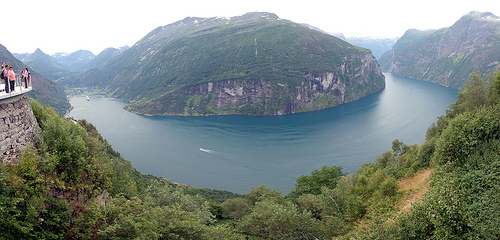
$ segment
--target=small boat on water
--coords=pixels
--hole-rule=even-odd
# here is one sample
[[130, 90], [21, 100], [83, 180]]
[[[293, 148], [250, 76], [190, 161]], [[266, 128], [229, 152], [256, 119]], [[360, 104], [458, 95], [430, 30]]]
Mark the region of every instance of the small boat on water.
[[89, 101], [90, 99], [88, 95], [86, 95], [86, 100]]

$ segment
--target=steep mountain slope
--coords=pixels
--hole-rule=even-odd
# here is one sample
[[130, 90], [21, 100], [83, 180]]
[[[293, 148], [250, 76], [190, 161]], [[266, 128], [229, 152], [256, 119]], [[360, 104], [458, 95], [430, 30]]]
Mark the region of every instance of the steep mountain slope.
[[[64, 92], [59, 88], [58, 84], [54, 82], [47, 79], [36, 71], [28, 67], [31, 73], [31, 79], [33, 90], [28, 93], [28, 96], [35, 99], [39, 99], [42, 103], [50, 105], [55, 110], [60, 114], [64, 114], [71, 107], [65, 96]], [[0, 60], [13, 67], [16, 73], [20, 73], [27, 66], [20, 61], [11, 54], [4, 46], [0, 44]]]
[[128, 46], [124, 46], [126, 47], [116, 48], [107, 48], [105, 49], [100, 53], [83, 66], [82, 70], [87, 70], [96, 68], [100, 68], [102, 67], [112, 59], [120, 54], [129, 48]]
[[397, 75], [429, 81], [453, 88], [461, 88], [472, 72], [481, 72], [484, 77], [499, 70], [500, 66], [500, 18], [490, 13], [472, 12], [464, 16], [451, 27], [437, 30], [427, 31], [409, 30], [400, 38], [391, 51], [385, 53], [379, 61], [383, 70]]
[[91, 51], [85, 50], [79, 50], [70, 54], [64, 54], [51, 56], [56, 59], [63, 69], [71, 71], [80, 71], [84, 70], [85, 65], [89, 63], [95, 56]]
[[61, 65], [53, 58], [49, 55], [46, 54], [39, 49], [34, 50], [36, 51], [27, 56], [23, 59], [23, 63], [27, 65], [29, 68], [34, 70], [40, 73], [45, 77], [52, 80], [57, 80], [57, 79], [67, 75], [69, 72], [63, 69]]
[[128, 50], [111, 61], [101, 70], [93, 70], [67, 82], [75, 86], [92, 86], [104, 89], [112, 96], [133, 101], [126, 109], [142, 114], [159, 115], [203, 115], [226, 114], [261, 115], [278, 115], [322, 109], [355, 100], [380, 90], [385, 86], [384, 78], [375, 59], [369, 50], [356, 47], [335, 37], [315, 31], [296, 23], [281, 19], [270, 13], [249, 13], [242, 16], [231, 18], [189, 18], [155, 29]]

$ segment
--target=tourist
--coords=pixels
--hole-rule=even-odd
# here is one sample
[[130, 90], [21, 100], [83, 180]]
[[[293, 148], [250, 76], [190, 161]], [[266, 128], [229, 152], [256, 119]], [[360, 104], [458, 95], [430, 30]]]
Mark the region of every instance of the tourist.
[[28, 69], [29, 68], [25, 68], [22, 73], [22, 75], [24, 83], [25, 88], [28, 88], [29, 80], [28, 82], [29, 75], [30, 77], [30, 73]]
[[11, 92], [9, 90], [8, 72], [8, 68], [9, 66], [7, 65], [6, 64], [2, 70], [4, 78], [3, 77], [5, 84], [5, 89], [6, 93], [7, 93]]
[[10, 65], [8, 73], [8, 77], [10, 81], [10, 88], [11, 92], [14, 91], [15, 91], [15, 76], [20, 74], [18, 74], [14, 73], [12, 65], [11, 67]]
[[[4, 67], [5, 67], [5, 63], [3, 62], [2, 61], [0, 73], [3, 73]], [[0, 80], [4, 81], [4, 79], [3, 74], [1, 74]], [[0, 92], [5, 91], [4, 89], [0, 89]]]

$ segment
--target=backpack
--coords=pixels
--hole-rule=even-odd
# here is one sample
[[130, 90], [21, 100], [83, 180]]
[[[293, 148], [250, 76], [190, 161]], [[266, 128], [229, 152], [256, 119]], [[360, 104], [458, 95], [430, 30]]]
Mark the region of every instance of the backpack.
[[3, 80], [4, 76], [4, 70], [3, 67], [1, 73], [0, 78], [2, 78]]

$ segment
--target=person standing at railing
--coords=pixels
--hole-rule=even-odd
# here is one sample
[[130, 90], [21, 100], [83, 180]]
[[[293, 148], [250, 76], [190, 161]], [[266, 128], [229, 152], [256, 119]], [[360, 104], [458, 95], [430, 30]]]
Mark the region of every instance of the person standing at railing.
[[10, 81], [10, 88], [11, 92], [14, 91], [15, 91], [15, 76], [20, 74], [18, 74], [14, 73], [12, 65], [11, 67], [10, 65], [8, 73], [8, 77]]
[[22, 73], [22, 76], [25, 88], [29, 88], [28, 87], [29, 82], [28, 79], [30, 75], [30, 73], [28, 69], [29, 68], [25, 68]]
[[[3, 72], [5, 65], [5, 64], [3, 61], [1, 65], [0, 76], [0, 80], [4, 81], [4, 77]], [[4, 91], [4, 89], [0, 89], [0, 93], [2, 91]]]
[[6, 64], [2, 70], [3, 80], [4, 78], [5, 84], [5, 92], [8, 93], [10, 92], [9, 89], [8, 71], [8, 67], [10, 66], [7, 65]]

